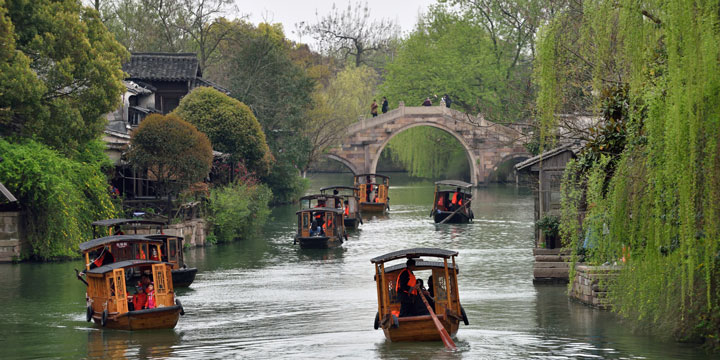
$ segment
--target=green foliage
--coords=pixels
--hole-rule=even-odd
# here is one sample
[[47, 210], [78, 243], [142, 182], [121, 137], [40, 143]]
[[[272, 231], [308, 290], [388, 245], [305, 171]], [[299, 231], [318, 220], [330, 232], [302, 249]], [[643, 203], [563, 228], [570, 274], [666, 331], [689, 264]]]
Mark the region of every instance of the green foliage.
[[300, 66], [293, 62], [291, 56], [292, 44], [285, 38], [281, 25], [260, 23], [257, 27], [239, 20], [228, 23], [230, 35], [228, 40], [218, 46], [218, 62], [209, 75], [214, 80], [230, 89], [232, 96], [250, 107], [260, 123], [276, 162], [268, 175], [261, 179], [271, 187], [276, 202], [295, 198], [297, 189], [302, 187], [300, 172], [306, 165], [311, 144], [303, 134], [307, 124], [307, 112], [312, 103], [311, 95], [315, 86], [314, 82]]
[[[587, 207], [582, 227], [589, 246], [589, 262], [626, 261], [623, 271], [610, 286], [608, 295], [616, 311], [628, 318], [639, 320], [679, 340], [706, 340], [709, 347], [720, 348], [720, 296], [718, 283], [720, 238], [720, 176], [717, 170], [720, 165], [720, 62], [720, 21], [717, 2], [645, 2], [609, 1], [583, 2], [582, 17], [573, 11], [557, 18], [553, 25], [562, 29], [550, 43], [566, 45], [539, 60], [550, 66], [552, 77], [558, 79], [568, 72], [567, 83], [576, 88], [593, 89], [583, 93], [592, 99], [577, 102], [591, 105], [606, 120], [593, 134], [586, 154], [567, 170], [563, 187], [563, 205], [572, 205], [563, 214], [561, 230], [566, 240], [578, 244], [577, 219], [581, 216], [584, 196]], [[569, 98], [553, 89], [551, 76], [539, 76], [538, 81], [547, 83], [546, 89], [562, 100], [561, 108], [569, 105]], [[578, 41], [565, 44], [567, 37], [575, 37]]]
[[266, 175], [270, 170], [273, 160], [263, 132], [260, 125], [251, 111], [246, 105], [212, 88], [205, 87], [195, 89], [183, 98], [173, 113], [196, 126], [209, 137], [214, 150], [231, 154], [231, 160], [243, 162], [250, 170], [255, 172], [259, 175]]
[[529, 117], [532, 101], [532, 93], [529, 86], [530, 66], [523, 54], [516, 58], [513, 49], [515, 39], [498, 38], [489, 33], [481, 15], [470, 11], [456, 13], [444, 4], [433, 7], [412, 33], [402, 43], [394, 60], [386, 66], [387, 74], [379, 92], [387, 96], [392, 105], [401, 100], [408, 106], [419, 106], [427, 96], [449, 94], [454, 106], [473, 114], [480, 112], [490, 120], [502, 122], [512, 122]]
[[387, 147], [394, 160], [400, 162], [407, 169], [411, 176], [436, 179], [441, 178], [448, 178], [469, 179], [469, 170], [468, 159], [465, 149], [455, 137], [443, 130], [427, 126], [421, 126], [408, 129], [398, 134], [389, 141]]
[[5, 160], [0, 163], [0, 180], [18, 199], [25, 211], [24, 222], [27, 238], [32, 247], [32, 253], [22, 255], [26, 258], [32, 257], [45, 260], [78, 256], [78, 244], [89, 240], [92, 235], [90, 223], [96, 220], [116, 217], [119, 212], [114, 206], [109, 195], [107, 181], [102, 169], [109, 161], [101, 151], [100, 141], [93, 141], [80, 155], [81, 160], [68, 159], [62, 154], [34, 141], [27, 141], [15, 144], [0, 139], [0, 156]]
[[[208, 218], [212, 225], [212, 232], [217, 242], [227, 242], [247, 238], [255, 234], [266, 221], [270, 213], [268, 204], [272, 197], [272, 193], [266, 186], [257, 184], [245, 184], [236, 182], [229, 185], [211, 190], [208, 206], [210, 214]], [[212, 241], [212, 238], [208, 237], [208, 241]]]
[[536, 226], [541, 229], [546, 237], [556, 237], [559, 233], [559, 217], [552, 215], [546, 215], [537, 221]]
[[191, 124], [172, 114], [165, 115], [153, 114], [144, 119], [131, 138], [131, 146], [128, 156], [129, 162], [137, 169], [141, 171], [148, 171], [152, 178], [157, 180], [161, 188], [162, 193], [167, 194], [180, 191], [192, 183], [203, 180], [209, 173], [213, 157], [210, 142], [205, 134], [199, 131]]
[[128, 53], [110, 34], [100, 20], [97, 12], [85, 7], [75, 0], [52, 1], [48, 0], [27, 1], [19, 0], [4, 0], [0, 5], [0, 39], [3, 45], [0, 53], [0, 134], [35, 138], [66, 154], [73, 154], [101, 133], [105, 124], [104, 114], [114, 110], [123, 92], [121, 63], [128, 57]]

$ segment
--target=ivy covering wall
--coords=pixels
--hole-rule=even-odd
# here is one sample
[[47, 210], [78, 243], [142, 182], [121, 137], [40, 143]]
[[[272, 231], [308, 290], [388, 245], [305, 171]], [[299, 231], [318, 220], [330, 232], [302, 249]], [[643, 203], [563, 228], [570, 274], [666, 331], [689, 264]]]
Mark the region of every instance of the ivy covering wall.
[[539, 92], [537, 102], [545, 130], [546, 143], [550, 143], [555, 113], [568, 109], [580, 97], [592, 98], [590, 109], [603, 121], [593, 132], [588, 144], [578, 158], [568, 166], [563, 185], [563, 211], [561, 231], [565, 243], [578, 255], [585, 253], [587, 262], [624, 264], [621, 274], [611, 285], [609, 296], [617, 313], [678, 340], [703, 341], [717, 350], [720, 331], [719, 243], [720, 227], [720, 69], [720, 38], [719, 3], [715, 1], [604, 0], [583, 2], [581, 6], [570, 6], [542, 31], [539, 37], [536, 76]]

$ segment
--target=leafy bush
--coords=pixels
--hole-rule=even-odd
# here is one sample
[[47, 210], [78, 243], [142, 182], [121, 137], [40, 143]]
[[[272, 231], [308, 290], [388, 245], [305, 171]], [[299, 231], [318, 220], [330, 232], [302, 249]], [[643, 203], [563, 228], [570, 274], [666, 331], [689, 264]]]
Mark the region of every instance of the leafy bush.
[[265, 136], [259, 123], [248, 106], [214, 89], [207, 87], [201, 87], [194, 90], [183, 98], [173, 113], [196, 126], [209, 137], [215, 150], [231, 154], [232, 160], [244, 162], [252, 171], [262, 175], [268, 174], [273, 161], [273, 157], [267, 144]]
[[266, 221], [270, 213], [268, 205], [273, 193], [264, 185], [251, 182], [247, 183], [235, 182], [223, 187], [212, 189], [208, 203], [209, 212], [208, 219], [212, 225], [212, 237], [208, 236], [208, 241], [227, 242], [248, 237], [254, 234]]
[[0, 156], [5, 160], [0, 163], [0, 180], [18, 199], [25, 211], [24, 226], [29, 242], [32, 247], [32, 252], [23, 254], [23, 258], [51, 259], [77, 256], [78, 244], [89, 240], [92, 235], [90, 223], [95, 220], [117, 217], [118, 211], [111, 201], [105, 176], [102, 171], [103, 166], [108, 166], [109, 160], [102, 152], [102, 143], [98, 141], [93, 142], [79, 154], [80, 160], [72, 160], [42, 144], [31, 140], [17, 145], [0, 139]]
[[147, 170], [153, 178], [157, 180], [163, 190], [164, 194], [182, 189], [205, 178], [209, 174], [212, 161], [212, 150], [209, 139], [193, 125], [172, 114], [166, 115], [152, 114], [145, 119], [134, 133], [131, 142], [131, 147], [128, 157], [131, 164], [139, 170]]

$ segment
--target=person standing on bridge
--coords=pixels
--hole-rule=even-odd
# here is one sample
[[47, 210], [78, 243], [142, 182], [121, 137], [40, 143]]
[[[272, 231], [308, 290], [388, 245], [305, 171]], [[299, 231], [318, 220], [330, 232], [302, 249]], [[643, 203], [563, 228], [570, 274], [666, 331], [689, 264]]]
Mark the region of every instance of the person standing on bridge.
[[371, 105], [371, 111], [372, 117], [377, 117], [378, 113], [377, 108], [378, 110], [378, 104], [377, 104], [375, 99], [374, 99], [372, 104]]
[[431, 102], [430, 97], [426, 97], [426, 98], [422, 104], [422, 106], [431, 106], [432, 104], [432, 100]]
[[381, 110], [383, 114], [386, 113], [387, 113], [389, 104], [388, 103], [387, 99], [384, 95], [383, 97], [383, 100]]
[[444, 94], [443, 98], [445, 103], [445, 106], [450, 109], [452, 101], [449, 96], [448, 94]]

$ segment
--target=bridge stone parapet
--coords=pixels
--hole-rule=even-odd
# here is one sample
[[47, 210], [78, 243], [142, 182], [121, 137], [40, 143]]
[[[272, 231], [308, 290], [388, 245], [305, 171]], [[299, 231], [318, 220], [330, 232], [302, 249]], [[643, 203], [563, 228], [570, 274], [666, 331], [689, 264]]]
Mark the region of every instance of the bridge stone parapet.
[[471, 172], [471, 182], [475, 185], [487, 183], [500, 163], [514, 159], [525, 159], [530, 157], [523, 145], [524, 135], [517, 130], [488, 121], [480, 115], [474, 116], [442, 106], [418, 107], [406, 107], [401, 104], [398, 108], [376, 117], [363, 119], [349, 126], [340, 146], [334, 148], [325, 156], [343, 163], [355, 173], [374, 173], [382, 151], [390, 140], [396, 135], [410, 128], [420, 126], [430, 126], [446, 131], [458, 140], [465, 150]]

